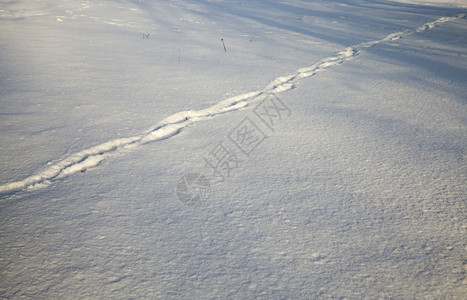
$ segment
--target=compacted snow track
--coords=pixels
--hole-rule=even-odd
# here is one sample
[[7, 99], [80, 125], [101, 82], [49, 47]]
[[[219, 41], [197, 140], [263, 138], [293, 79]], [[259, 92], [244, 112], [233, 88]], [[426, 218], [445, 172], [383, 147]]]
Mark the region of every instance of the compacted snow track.
[[298, 80], [312, 76], [319, 72], [340, 64], [358, 55], [364, 49], [389, 41], [394, 41], [409, 35], [432, 29], [446, 22], [464, 18], [466, 14], [460, 14], [450, 17], [442, 17], [434, 21], [426, 23], [414, 30], [409, 29], [389, 34], [382, 39], [361, 43], [347, 48], [311, 66], [298, 69], [295, 74], [277, 77], [268, 84], [264, 89], [239, 95], [223, 100], [208, 108], [196, 111], [182, 111], [169, 116], [147, 131], [132, 137], [115, 139], [73, 154], [58, 162], [46, 167], [44, 171], [28, 177], [23, 180], [0, 185], [0, 194], [9, 194], [25, 189], [32, 189], [46, 187], [51, 183], [64, 177], [95, 167], [105, 159], [122, 151], [134, 148], [144, 144], [169, 138], [176, 135], [184, 128], [196, 122], [205, 120], [212, 117], [229, 112], [238, 110], [248, 106], [251, 102], [259, 100], [262, 95], [272, 93], [281, 93], [292, 89]]

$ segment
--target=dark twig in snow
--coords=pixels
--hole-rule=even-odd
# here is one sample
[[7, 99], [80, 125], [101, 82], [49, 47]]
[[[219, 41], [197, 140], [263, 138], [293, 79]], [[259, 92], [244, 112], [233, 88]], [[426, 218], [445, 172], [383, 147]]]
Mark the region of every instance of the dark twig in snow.
[[225, 40], [221, 39], [224, 49], [225, 53], [226, 51], [226, 47], [224, 43], [224, 41]]

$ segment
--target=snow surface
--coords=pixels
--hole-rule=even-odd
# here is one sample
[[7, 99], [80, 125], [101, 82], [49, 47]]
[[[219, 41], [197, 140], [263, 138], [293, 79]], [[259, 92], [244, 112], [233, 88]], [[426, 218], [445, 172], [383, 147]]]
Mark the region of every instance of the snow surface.
[[[464, 1], [389, 1], [377, 0], [292, 1], [183, 0], [47, 1], [5, 1], [0, 4], [0, 104], [0, 298], [146, 298], [201, 299], [220, 298], [313, 299], [410, 298], [461, 299], [467, 291], [466, 188], [467, 21]], [[205, 175], [210, 183], [210, 196], [200, 206], [187, 206], [177, 199], [177, 181], [191, 171]], [[235, 147], [240, 127], [253, 123], [262, 139], [247, 151]], [[207, 162], [223, 147], [230, 151], [229, 169], [219, 177]]]
[[391, 1], [408, 4], [425, 5], [434, 5], [442, 7], [460, 7], [465, 8], [467, 7], [467, 3], [463, 0], [391, 0]]

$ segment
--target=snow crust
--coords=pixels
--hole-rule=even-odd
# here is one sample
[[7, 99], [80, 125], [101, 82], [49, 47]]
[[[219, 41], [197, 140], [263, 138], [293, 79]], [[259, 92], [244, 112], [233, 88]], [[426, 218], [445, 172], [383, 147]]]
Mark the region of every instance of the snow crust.
[[[0, 274], [0, 298], [70, 298], [251, 299], [346, 299], [379, 298], [462, 299], [466, 284], [466, 163], [467, 25], [464, 1], [342, 1], [254, 1], [182, 0], [160, 1], [127, 0], [111, 1], [14, 1], [0, 4]], [[177, 182], [187, 174], [202, 174], [209, 183], [208, 198], [197, 206], [187, 206], [177, 198]], [[258, 135], [242, 148], [241, 132], [248, 126]], [[223, 169], [216, 170], [211, 166], [224, 150]]]

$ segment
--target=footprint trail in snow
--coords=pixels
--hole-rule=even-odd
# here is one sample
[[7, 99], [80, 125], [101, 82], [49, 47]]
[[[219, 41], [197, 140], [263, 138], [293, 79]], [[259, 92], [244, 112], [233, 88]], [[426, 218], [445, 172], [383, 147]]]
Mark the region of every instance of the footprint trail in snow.
[[439, 24], [464, 18], [466, 14], [461, 14], [451, 17], [442, 17], [432, 22], [426, 23], [414, 30], [406, 30], [390, 34], [382, 39], [362, 43], [348, 47], [334, 56], [329, 57], [309, 67], [299, 69], [295, 74], [277, 77], [267, 85], [264, 89], [239, 95], [223, 100], [212, 106], [199, 111], [185, 111], [179, 112], [165, 118], [156, 126], [144, 132], [137, 136], [112, 140], [73, 154], [58, 162], [49, 166], [44, 170], [23, 180], [0, 185], [0, 194], [11, 194], [26, 189], [35, 189], [49, 186], [54, 181], [99, 165], [103, 160], [124, 150], [128, 150], [152, 142], [169, 138], [177, 134], [184, 128], [196, 122], [205, 120], [218, 115], [244, 108], [259, 98], [259, 96], [271, 93], [280, 93], [293, 89], [294, 85], [298, 80], [309, 77], [328, 68], [342, 63], [357, 56], [362, 50], [384, 42], [397, 40], [403, 37], [414, 33], [418, 33], [435, 28]]

